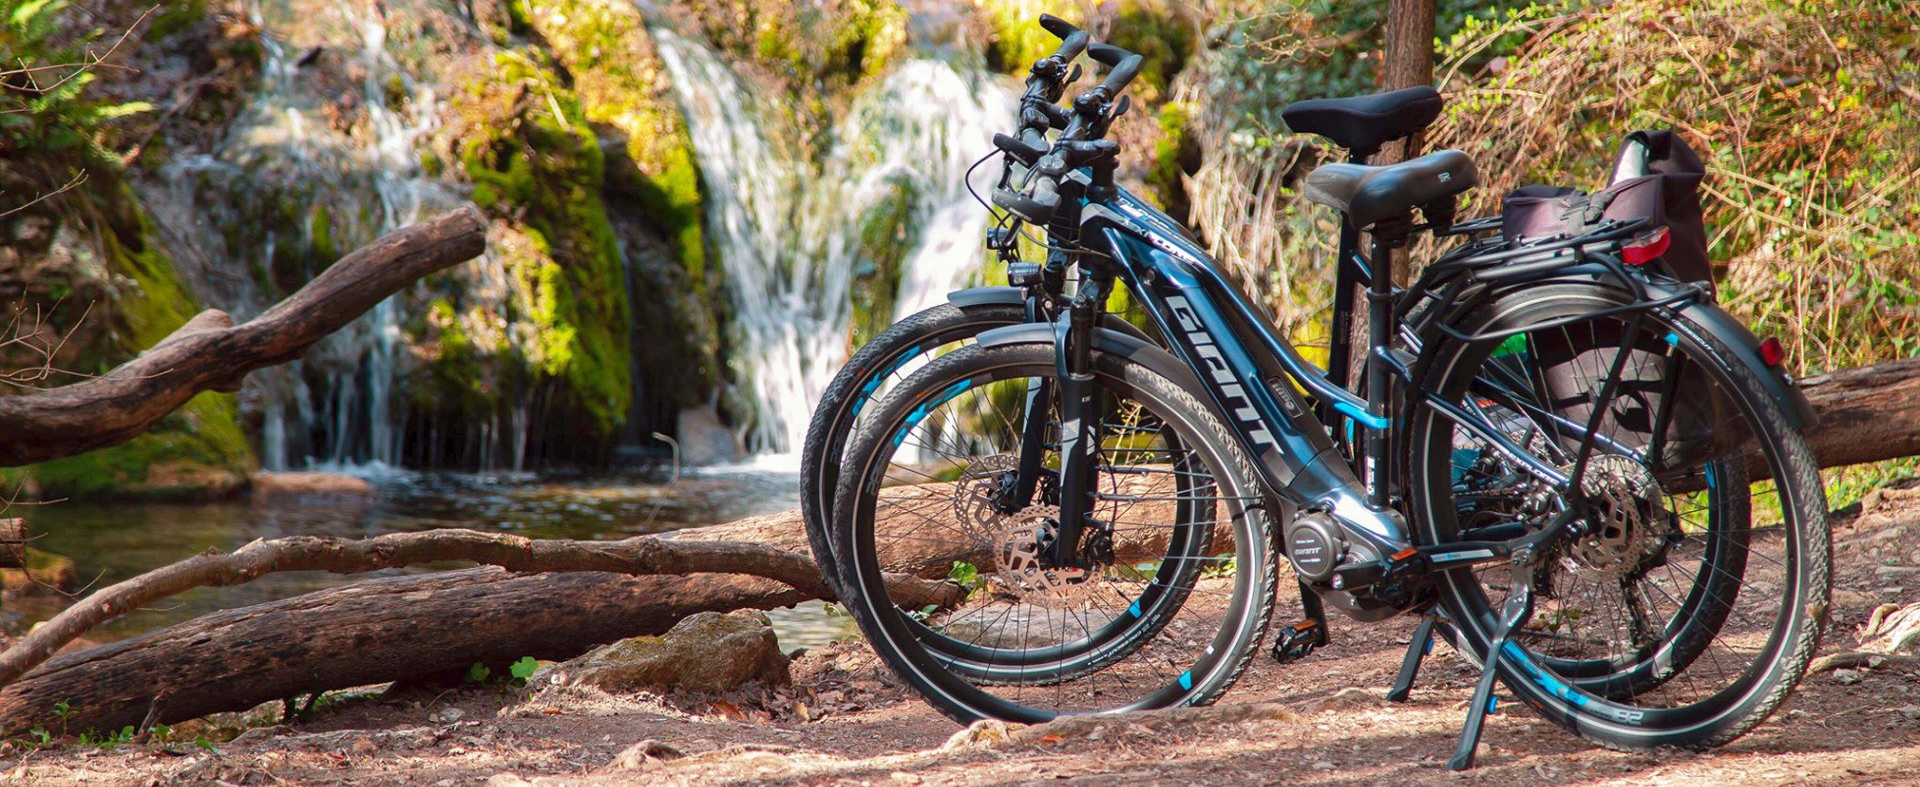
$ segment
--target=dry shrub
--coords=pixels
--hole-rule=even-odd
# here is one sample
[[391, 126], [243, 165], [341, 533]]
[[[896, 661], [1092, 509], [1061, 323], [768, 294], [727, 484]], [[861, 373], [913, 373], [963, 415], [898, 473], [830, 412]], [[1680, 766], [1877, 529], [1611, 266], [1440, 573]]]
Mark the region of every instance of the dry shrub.
[[[1620, 139], [1632, 129], [1675, 128], [1703, 156], [1709, 171], [1703, 195], [1722, 302], [1764, 334], [1780, 335], [1796, 352], [1801, 369], [1816, 371], [1915, 355], [1920, 299], [1913, 282], [1920, 269], [1920, 80], [1920, 5], [1887, 2], [1739, 0], [1684, 4], [1667, 0], [1628, 0], [1557, 15], [1530, 9], [1497, 24], [1466, 26], [1443, 50], [1449, 61], [1439, 69], [1450, 107], [1431, 135], [1432, 145], [1461, 148], [1473, 155], [1482, 172], [1481, 201], [1529, 182], [1600, 188]], [[1515, 54], [1472, 72], [1459, 65], [1484, 47], [1524, 35]]]

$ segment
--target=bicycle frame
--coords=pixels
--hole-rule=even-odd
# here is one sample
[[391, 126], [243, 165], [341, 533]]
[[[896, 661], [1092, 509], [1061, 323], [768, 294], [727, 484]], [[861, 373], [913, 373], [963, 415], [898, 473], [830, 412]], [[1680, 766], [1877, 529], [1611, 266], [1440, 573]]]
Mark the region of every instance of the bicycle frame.
[[[1274, 331], [1193, 241], [1167, 216], [1121, 189], [1112, 198], [1088, 202], [1080, 211], [1081, 268], [1095, 293], [1114, 276], [1125, 282], [1164, 337], [1165, 344], [1197, 374], [1220, 413], [1235, 421], [1237, 437], [1253, 459], [1266, 488], [1300, 506], [1325, 509], [1386, 556], [1412, 546], [1402, 517], [1386, 505], [1385, 438], [1389, 386], [1373, 386], [1365, 399], [1335, 382]], [[1371, 487], [1361, 481], [1334, 443], [1321, 419], [1292, 388], [1297, 383], [1324, 403], [1324, 410], [1352, 419], [1370, 431], [1360, 463], [1372, 469]], [[1346, 242], [1358, 234], [1343, 232], [1342, 257], [1354, 269], [1343, 272], [1342, 279], [1364, 273], [1364, 263]], [[1391, 313], [1375, 307], [1369, 318], [1386, 318], [1370, 334], [1390, 328]], [[1063, 411], [1063, 423], [1075, 420]]]

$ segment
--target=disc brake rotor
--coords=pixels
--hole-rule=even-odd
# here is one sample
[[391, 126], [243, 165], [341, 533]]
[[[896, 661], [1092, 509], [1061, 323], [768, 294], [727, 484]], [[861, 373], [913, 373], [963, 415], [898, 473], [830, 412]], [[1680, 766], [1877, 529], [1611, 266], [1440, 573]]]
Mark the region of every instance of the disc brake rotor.
[[954, 487], [953, 506], [961, 530], [976, 549], [991, 555], [992, 565], [981, 569], [996, 596], [1034, 605], [1053, 607], [1077, 604], [1098, 585], [1098, 573], [1083, 569], [1050, 567], [1047, 555], [1051, 550], [1059, 513], [1056, 505], [1031, 505], [1011, 514], [1001, 513], [998, 505], [1007, 486], [1013, 483], [1019, 460], [1009, 453], [978, 458], [969, 464]]
[[1626, 578], [1647, 564], [1663, 551], [1672, 527], [1671, 516], [1660, 504], [1661, 489], [1648, 470], [1628, 457], [1603, 454], [1590, 460], [1582, 485], [1587, 493], [1595, 498], [1587, 530], [1570, 544], [1567, 552], [1569, 567], [1585, 577], [1610, 580]]

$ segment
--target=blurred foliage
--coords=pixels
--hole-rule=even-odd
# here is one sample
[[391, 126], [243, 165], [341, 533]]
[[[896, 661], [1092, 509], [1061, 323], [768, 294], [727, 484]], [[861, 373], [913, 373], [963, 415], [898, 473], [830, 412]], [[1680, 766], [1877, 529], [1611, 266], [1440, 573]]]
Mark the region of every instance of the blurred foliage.
[[117, 166], [118, 157], [100, 146], [99, 138], [105, 124], [114, 119], [152, 109], [144, 102], [110, 102], [87, 95], [87, 88], [95, 79], [96, 56], [103, 55], [114, 42], [102, 28], [75, 32], [67, 28], [66, 0], [0, 0], [0, 101], [0, 170], [9, 171], [0, 181], [0, 212], [12, 209], [59, 187], [88, 166]]

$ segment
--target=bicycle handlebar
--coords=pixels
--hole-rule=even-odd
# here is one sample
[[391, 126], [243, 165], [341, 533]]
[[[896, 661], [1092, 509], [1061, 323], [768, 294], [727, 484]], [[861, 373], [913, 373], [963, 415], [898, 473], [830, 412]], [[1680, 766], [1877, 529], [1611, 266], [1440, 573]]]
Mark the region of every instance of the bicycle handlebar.
[[[1034, 224], [1048, 223], [1059, 206], [1059, 180], [1076, 168], [1095, 165], [1096, 184], [1110, 181], [1118, 145], [1101, 139], [1109, 122], [1127, 107], [1124, 101], [1115, 112], [1114, 99], [1136, 78], [1143, 65], [1142, 56], [1108, 44], [1091, 42], [1087, 33], [1060, 18], [1042, 14], [1040, 26], [1063, 40], [1056, 53], [1033, 63], [1020, 109], [1018, 136], [995, 135], [995, 146], [1030, 167], [1030, 184], [1024, 194], [1003, 186], [995, 191], [992, 202]], [[1082, 52], [1110, 68], [1101, 83], [1075, 97], [1071, 113], [1054, 104], [1067, 81], [1067, 64]], [[1055, 144], [1048, 147], [1045, 131], [1055, 128], [1063, 130]]]

